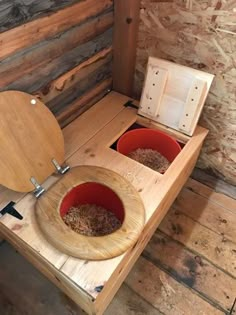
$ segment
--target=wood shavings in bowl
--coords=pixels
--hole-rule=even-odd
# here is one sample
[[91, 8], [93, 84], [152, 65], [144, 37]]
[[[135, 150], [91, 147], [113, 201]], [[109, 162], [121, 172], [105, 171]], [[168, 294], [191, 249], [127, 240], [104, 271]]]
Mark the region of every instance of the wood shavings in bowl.
[[145, 149], [139, 148], [131, 152], [127, 155], [132, 159], [135, 160], [140, 163], [160, 173], [165, 173], [165, 172], [168, 168], [170, 164], [170, 162], [162, 155], [157, 151], [152, 149]]
[[83, 235], [90, 236], [102, 236], [110, 234], [115, 231], [121, 227], [121, 221], [116, 217], [114, 213], [111, 212], [100, 206], [93, 204], [85, 204], [83, 205], [79, 205], [76, 207], [71, 207], [67, 213], [62, 218], [66, 225], [70, 227], [74, 231]]

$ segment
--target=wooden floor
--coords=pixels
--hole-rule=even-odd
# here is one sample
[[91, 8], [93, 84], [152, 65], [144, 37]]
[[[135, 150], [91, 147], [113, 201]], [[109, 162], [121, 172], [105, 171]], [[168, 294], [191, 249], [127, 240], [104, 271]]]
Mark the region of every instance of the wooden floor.
[[[107, 310], [105, 315], [129, 315], [133, 314], [164, 315], [205, 315], [236, 314], [236, 309], [233, 305], [236, 295], [236, 200], [216, 191], [194, 180], [190, 179], [151, 240]], [[0, 315], [74, 315], [85, 314], [80, 309], [37, 271], [7, 243], [3, 242], [0, 247]]]

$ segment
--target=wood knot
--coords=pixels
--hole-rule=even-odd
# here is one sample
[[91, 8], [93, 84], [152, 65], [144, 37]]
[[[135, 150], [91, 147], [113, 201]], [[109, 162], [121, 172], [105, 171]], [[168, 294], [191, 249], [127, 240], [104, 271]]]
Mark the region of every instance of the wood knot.
[[14, 231], [19, 231], [22, 227], [23, 226], [19, 224], [15, 224], [12, 228], [11, 230]]
[[104, 287], [105, 286], [101, 285], [96, 287], [95, 288], [94, 290], [99, 293], [100, 293]]
[[133, 20], [131, 17], [127, 17], [126, 19], [126, 23], [129, 24], [131, 24]]

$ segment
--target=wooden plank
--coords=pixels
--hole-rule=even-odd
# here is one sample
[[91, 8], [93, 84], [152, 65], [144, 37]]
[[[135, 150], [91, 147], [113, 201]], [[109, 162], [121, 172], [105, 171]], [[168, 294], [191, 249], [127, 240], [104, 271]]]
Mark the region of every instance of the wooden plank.
[[54, 114], [56, 116], [63, 110], [80, 97], [87, 91], [91, 89], [95, 86], [100, 82], [106, 79], [111, 76], [112, 59], [112, 55], [110, 53], [105, 57], [99, 59], [85, 67], [81, 69], [73, 76], [73, 80], [57, 95], [51, 100], [46, 104]]
[[8, 305], [12, 305], [13, 311], [8, 315], [16, 315], [18, 310], [19, 314], [50, 315], [63, 315], [77, 314], [82, 314], [82, 310], [62, 294], [63, 293], [58, 289], [40, 273], [28, 262], [20, 255], [6, 242], [1, 248], [0, 273], [0, 282], [1, 292], [0, 297], [5, 298], [5, 305], [0, 301], [0, 314], [7, 315]]
[[1, 292], [0, 299], [0, 312], [1, 314], [12, 315], [21, 315], [19, 310], [13, 305], [12, 304], [9, 300], [9, 299], [5, 297], [5, 294]]
[[147, 302], [139, 295], [137, 294], [132, 290], [125, 284], [123, 284], [119, 291], [117, 293], [107, 310], [105, 311], [104, 315], [145, 315], [143, 314], [150, 315], [164, 315], [164, 314]]
[[161, 269], [167, 272], [179, 282], [190, 288], [195, 292], [203, 299], [217, 308], [224, 312], [229, 308], [233, 301], [236, 288], [236, 279], [231, 276], [224, 271], [218, 268], [206, 259], [198, 252], [193, 252], [184, 246], [157, 230], [157, 231], [147, 246], [143, 254], [148, 259]]
[[[21, 82], [26, 75], [29, 74], [35, 79], [38, 70], [45, 67], [60, 56], [62, 61], [65, 54], [79, 46], [88, 42], [97, 36], [102, 34], [103, 32], [111, 27], [113, 23], [113, 17], [111, 12], [92, 19], [87, 22], [68, 31], [55, 38], [41, 42], [40, 45], [36, 45], [27, 50], [21, 52], [14, 56], [14, 58], [9, 58], [2, 62], [0, 70], [2, 78], [0, 88], [4, 89], [18, 80]], [[67, 62], [73, 66], [74, 64], [71, 59]], [[46, 93], [50, 88], [45, 87]], [[18, 71], [15, 71], [16, 67]]]
[[[32, 247], [28, 246], [25, 242], [21, 240], [17, 240], [17, 236], [13, 234], [10, 240], [12, 245], [19, 251], [21, 251], [21, 254], [32, 264], [45, 276], [68, 296], [78, 304], [86, 311], [89, 313], [91, 306], [93, 302], [93, 298], [88, 294], [82, 290], [78, 287], [66, 277], [61, 274], [58, 269], [52, 266], [48, 261], [35, 256]], [[2, 233], [6, 236], [9, 232], [5, 226], [1, 227]]]
[[[88, 111], [84, 113], [81, 117], [79, 117], [64, 129], [63, 132], [65, 140], [65, 151], [68, 157], [72, 156], [78, 149], [88, 141], [92, 139], [92, 137], [114, 118], [117, 115], [123, 110], [123, 106], [121, 104], [127, 103], [127, 97], [113, 91], [101, 100], [93, 107]], [[88, 124], [88, 120], [89, 122], [93, 121], [93, 123]]]
[[62, 127], [64, 127], [70, 123], [79, 116], [87, 110], [101, 99], [109, 92], [110, 92], [112, 84], [112, 79], [111, 77], [96, 85], [95, 87], [87, 92], [84, 93], [83, 96], [79, 98], [73, 102], [65, 109], [60, 113], [58, 114], [57, 119]]
[[[163, 125], [148, 118], [140, 115], [138, 113], [137, 119], [137, 123], [145, 127], [149, 128], [158, 129], [166, 133], [177, 140], [179, 142], [184, 144], [188, 142], [190, 138], [190, 136], [184, 134], [167, 126]], [[139, 103], [136, 99], [132, 102], [137, 106], [139, 107]]]
[[23, 76], [18, 80], [8, 86], [7, 89], [19, 90], [26, 91], [30, 93], [38, 92], [40, 90], [47, 91], [49, 86], [50, 82], [73, 68], [86, 60], [97, 52], [106, 48], [106, 47], [110, 47], [111, 43], [112, 33], [112, 29], [109, 29], [100, 35], [85, 43], [80, 45], [72, 50], [68, 51], [63, 55], [57, 58], [53, 59], [46, 65], [37, 69], [33, 74], [27, 74]]
[[205, 257], [213, 263], [220, 268], [224, 270], [236, 278], [236, 244], [231, 241], [225, 237], [205, 227], [199, 223], [177, 210], [173, 207], [169, 212], [163, 221], [159, 228], [160, 230], [174, 239], [180, 242], [192, 250], [200, 254]]
[[95, 1], [97, 0], [85, 0], [65, 8], [57, 12], [47, 16], [32, 21], [24, 25], [15, 28], [0, 34], [0, 41], [1, 45], [0, 56], [0, 60], [14, 53], [41, 41], [52, 37], [56, 35], [61, 33], [66, 30], [81, 23], [90, 17], [95, 16], [112, 6], [112, 0]]
[[137, 123], [145, 127], [149, 128], [158, 129], [168, 134], [173, 137], [177, 140], [182, 143], [186, 143], [189, 139], [189, 136], [188, 136], [173, 129], [168, 127], [142, 116], [138, 116]]
[[[224, 312], [216, 308], [207, 302], [188, 288], [182, 285], [166, 273], [161, 270], [155, 265], [141, 256], [128, 276], [125, 282], [129, 287], [164, 314], [169, 315], [175, 315], [186, 314], [197, 315], [201, 314], [208, 315], [223, 315]], [[159, 253], [152, 253], [156, 256], [163, 256]]]
[[67, 72], [63, 74], [62, 75], [51, 82], [48, 89], [43, 89], [43, 91], [36, 92], [38, 97], [45, 103], [47, 103], [66, 90], [72, 85], [76, 82], [76, 77], [80, 74], [81, 70], [85, 69], [97, 61], [105, 59], [107, 56], [111, 54], [112, 48], [111, 46], [100, 51], [74, 68]]
[[216, 191], [217, 192], [221, 193], [234, 199], [236, 199], [236, 189], [235, 185], [225, 182], [223, 179], [217, 178], [217, 174], [213, 175], [211, 170], [207, 169], [202, 170], [198, 168], [195, 168], [191, 176], [194, 179], [210, 187]]
[[49, 0], [41, 0], [40, 3], [36, 0], [10, 0], [12, 1], [5, 0], [1, 0], [0, 5], [0, 33], [8, 30], [21, 24], [26, 23], [30, 21], [43, 15], [49, 14], [71, 4], [78, 2], [78, 0], [60, 0], [59, 2], [55, 0], [47, 1]]
[[193, 80], [193, 81], [188, 94], [186, 102], [184, 106], [184, 112], [183, 112], [179, 122], [178, 128], [182, 131], [188, 134], [191, 134], [191, 130], [193, 130], [198, 121], [200, 116], [201, 110], [203, 107], [204, 103], [203, 99], [205, 94], [207, 94], [207, 83], [203, 80], [198, 78], [198, 77]]
[[138, 30], [139, 22], [140, 0], [133, 1], [131, 0], [114, 0], [114, 27], [113, 50], [114, 57], [113, 74], [113, 89], [123, 94], [132, 96], [135, 65], [136, 55], [136, 50]]
[[222, 207], [234, 212], [236, 211], [236, 200], [220, 192], [215, 191], [214, 188], [211, 188], [195, 180], [190, 178], [187, 182], [185, 188], [189, 189], [195, 193], [200, 195], [208, 199], [212, 202], [217, 204]]
[[[0, 300], [0, 314], [9, 315], [18, 315], [23, 314], [28, 315], [32, 314], [37, 315], [60, 315], [85, 314], [81, 309], [50, 282], [30, 264], [9, 245], [6, 242], [2, 248], [1, 246], [1, 257], [3, 257], [0, 262], [0, 285], [1, 289]], [[155, 308], [144, 300], [127, 286], [124, 284], [115, 297], [105, 314], [106, 315], [127, 315], [138, 314], [161, 315], [161, 313]]]
[[167, 69], [165, 69], [153, 66], [150, 66], [148, 70], [147, 71], [146, 79], [144, 84], [144, 88], [140, 102], [140, 106], [139, 110], [149, 117], [154, 117], [159, 116], [161, 104], [164, 93], [166, 87], [167, 81], [169, 74]]
[[235, 207], [233, 211], [229, 210], [225, 207], [223, 207], [190, 190], [185, 188], [177, 198], [174, 204], [174, 208], [180, 212], [188, 216], [202, 225], [210, 229], [216, 233], [235, 243], [236, 245], [236, 228], [235, 230], [236, 222], [236, 211], [235, 213], [236, 205], [236, 200], [235, 203]]

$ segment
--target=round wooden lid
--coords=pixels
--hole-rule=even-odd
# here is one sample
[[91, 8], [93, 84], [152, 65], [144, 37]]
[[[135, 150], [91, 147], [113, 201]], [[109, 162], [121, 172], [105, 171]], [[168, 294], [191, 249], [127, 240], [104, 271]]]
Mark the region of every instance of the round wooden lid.
[[51, 160], [54, 159], [61, 165], [64, 161], [64, 141], [61, 129], [55, 117], [43, 103], [33, 96], [19, 91], [8, 91], [0, 93], [0, 184], [12, 190], [20, 192], [28, 192], [34, 190], [34, 186], [31, 182], [32, 176], [40, 184], [56, 170]]

